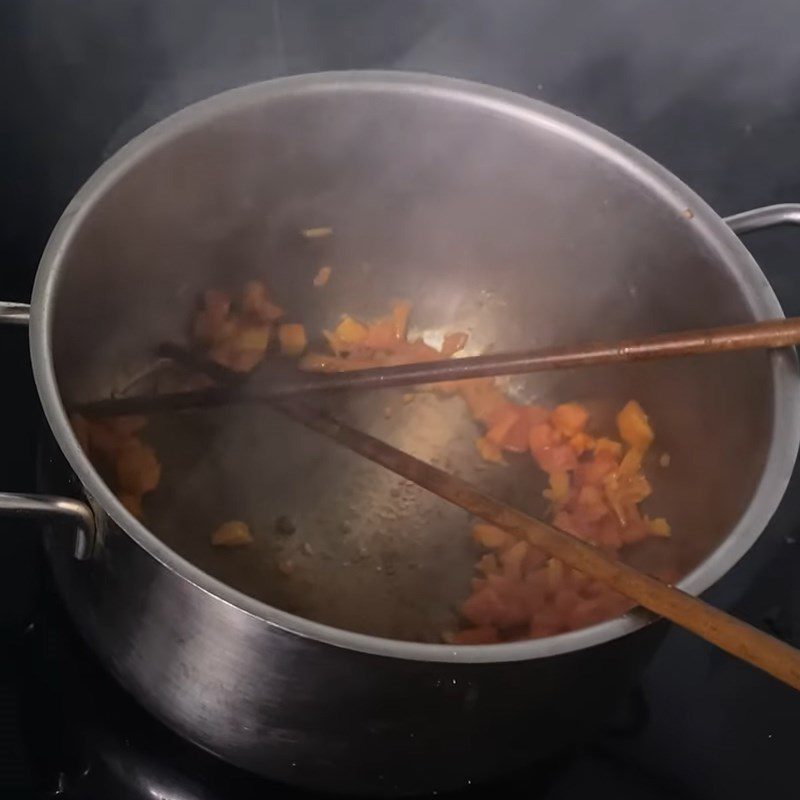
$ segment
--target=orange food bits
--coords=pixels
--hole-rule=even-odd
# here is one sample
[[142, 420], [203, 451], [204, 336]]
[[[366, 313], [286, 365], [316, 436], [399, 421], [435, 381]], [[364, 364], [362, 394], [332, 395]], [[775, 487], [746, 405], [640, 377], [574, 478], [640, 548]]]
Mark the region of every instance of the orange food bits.
[[338, 342], [344, 345], [352, 345], [359, 344], [365, 341], [369, 332], [368, 328], [364, 325], [351, 317], [346, 315], [342, 319], [336, 328], [333, 334]]
[[489, 553], [482, 556], [476, 564], [476, 570], [487, 576], [499, 572], [499, 563], [496, 556], [492, 553]]
[[221, 547], [237, 547], [249, 544], [254, 540], [254, 538], [247, 524], [241, 521], [235, 520], [223, 524], [212, 533], [211, 540], [211, 545]]
[[147, 424], [147, 417], [140, 415], [124, 415], [110, 418], [104, 422], [108, 429], [116, 435], [124, 438], [132, 436], [144, 429]]
[[258, 325], [249, 325], [241, 328], [236, 335], [236, 349], [244, 351], [250, 350], [262, 353], [267, 349], [270, 340], [271, 328], [268, 324], [262, 324]]
[[589, 435], [584, 432], [580, 432], [570, 437], [569, 442], [570, 446], [578, 457], [588, 450], [592, 449], [594, 445], [594, 440]]
[[546, 423], [531, 426], [529, 433], [529, 444], [532, 455], [542, 470], [548, 473], [573, 470], [578, 466], [577, 457], [569, 444], [564, 443], [560, 433]]
[[116, 463], [117, 481], [121, 492], [136, 495], [144, 494], [156, 488], [160, 480], [161, 466], [152, 447], [143, 443], [139, 439], [132, 438], [122, 443]]
[[481, 457], [488, 462], [502, 465], [506, 463], [503, 457], [501, 448], [496, 444], [485, 437], [479, 437], [476, 441], [476, 448]]
[[665, 518], [660, 517], [652, 519], [645, 518], [648, 529], [654, 536], [665, 537], [669, 537], [671, 534], [671, 527]]
[[528, 551], [528, 544], [524, 541], [519, 540], [499, 556], [499, 561], [502, 566], [504, 575], [515, 580], [521, 581], [523, 576], [523, 567]]
[[596, 454], [606, 454], [616, 459], [622, 456], [622, 444], [608, 438], [597, 438], [594, 443], [594, 450]]
[[391, 316], [393, 327], [394, 335], [397, 340], [406, 340], [408, 320], [411, 308], [411, 304], [406, 301], [397, 301], [392, 305]]
[[118, 499], [121, 503], [132, 515], [138, 519], [141, 519], [142, 515], [142, 499], [141, 495], [122, 492], [118, 495]]
[[491, 426], [486, 433], [486, 438], [498, 446], [503, 447], [510, 432], [521, 417], [521, 411], [510, 403], [502, 408], [494, 419]]
[[572, 437], [582, 431], [588, 419], [588, 413], [583, 407], [576, 403], [566, 403], [558, 406], [554, 409], [550, 417], [550, 421], [553, 427], [566, 437]]
[[556, 471], [549, 474], [549, 488], [544, 491], [544, 496], [556, 505], [561, 505], [565, 503], [569, 497], [570, 489], [570, 483], [569, 474], [565, 471]]
[[497, 549], [514, 543], [515, 540], [513, 535], [502, 529], [487, 523], [476, 523], [473, 528], [473, 538], [479, 544], [489, 549]]
[[626, 475], [633, 475], [641, 469], [644, 451], [636, 447], [631, 447], [625, 455], [620, 463], [619, 472]]
[[396, 325], [392, 318], [387, 318], [373, 323], [369, 325], [367, 335], [363, 342], [364, 346], [371, 349], [379, 351], [393, 351], [398, 344], [399, 340], [396, 331]]
[[293, 356], [299, 356], [306, 348], [307, 342], [305, 330], [302, 324], [287, 323], [279, 326], [278, 331], [278, 335], [281, 347], [281, 351], [286, 355]]
[[320, 268], [313, 280], [313, 286], [317, 288], [324, 287], [328, 282], [332, 273], [332, 268], [326, 265]]
[[283, 310], [270, 301], [266, 287], [261, 281], [251, 281], [246, 283], [242, 292], [242, 311], [245, 316], [255, 321], [264, 323], [277, 321], [283, 314]]
[[627, 403], [617, 416], [617, 423], [621, 439], [632, 447], [643, 450], [647, 449], [654, 439], [654, 435], [647, 416], [639, 404], [632, 400]]

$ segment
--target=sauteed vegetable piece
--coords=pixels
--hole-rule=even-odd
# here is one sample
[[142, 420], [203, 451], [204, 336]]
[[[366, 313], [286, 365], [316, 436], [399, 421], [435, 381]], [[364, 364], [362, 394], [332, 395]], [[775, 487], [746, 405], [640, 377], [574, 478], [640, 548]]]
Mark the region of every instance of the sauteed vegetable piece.
[[212, 545], [220, 547], [237, 547], [249, 544], [253, 541], [253, 536], [247, 524], [238, 520], [233, 520], [224, 523], [213, 532], [211, 539]]
[[146, 418], [138, 416], [124, 416], [101, 420], [90, 420], [76, 414], [71, 417], [72, 426], [78, 440], [93, 462], [106, 476], [121, 502], [135, 517], [142, 517], [142, 498], [158, 486], [161, 475], [161, 466], [153, 448], [141, 440], [137, 435], [147, 424]]

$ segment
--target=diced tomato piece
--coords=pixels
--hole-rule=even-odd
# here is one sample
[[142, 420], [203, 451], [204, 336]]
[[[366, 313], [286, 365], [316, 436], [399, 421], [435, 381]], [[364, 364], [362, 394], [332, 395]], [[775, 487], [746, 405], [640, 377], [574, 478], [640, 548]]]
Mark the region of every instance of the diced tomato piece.
[[553, 427], [568, 438], [574, 436], [583, 430], [588, 419], [588, 413], [583, 407], [576, 403], [565, 403], [557, 406], [550, 415], [550, 421]]
[[570, 588], [566, 588], [557, 591], [552, 601], [554, 610], [564, 618], [566, 625], [566, 619], [568, 615], [572, 610], [581, 600], [577, 592]]
[[491, 419], [492, 414], [506, 407], [508, 401], [494, 385], [492, 379], [475, 379], [460, 381], [460, 391], [466, 402], [474, 419], [486, 423]]
[[621, 474], [633, 475], [635, 473], [641, 468], [644, 451], [636, 447], [631, 447], [625, 455], [620, 463], [619, 470]]
[[590, 460], [580, 463], [577, 468], [576, 474], [576, 478], [580, 485], [587, 485], [602, 486], [603, 482], [607, 475], [614, 471], [618, 466], [617, 462], [605, 453], [595, 453]]
[[521, 417], [521, 411], [511, 403], [500, 410], [498, 415], [492, 419], [491, 426], [485, 435], [487, 439], [501, 447], [504, 447], [507, 438], [511, 430]]
[[[369, 332], [368, 327], [349, 316], [345, 315], [337, 326], [332, 335], [339, 347], [363, 343], [367, 337]], [[335, 352], [338, 347], [334, 347]]]
[[586, 485], [579, 490], [576, 500], [576, 510], [589, 521], [597, 521], [609, 513], [608, 507], [606, 503], [604, 493], [599, 487], [591, 485]]
[[365, 347], [376, 350], [393, 350], [397, 345], [399, 341], [396, 331], [393, 319], [389, 318], [377, 322], [368, 326], [368, 331], [367, 335], [362, 342]]
[[565, 471], [550, 472], [549, 479], [549, 488], [543, 492], [544, 497], [556, 505], [562, 505], [567, 502], [570, 492], [570, 481], [569, 474]]
[[122, 415], [124, 416], [112, 417], [104, 421], [111, 432], [121, 437], [126, 438], [132, 436], [139, 432], [146, 427], [148, 421], [146, 416], [140, 415]]
[[526, 579], [539, 568], [546, 563], [548, 557], [544, 552], [537, 548], [529, 546], [528, 549], [523, 567]]
[[544, 423], [530, 427], [529, 442], [531, 453], [541, 469], [548, 473], [561, 471], [566, 472], [574, 469], [578, 466], [577, 457], [568, 444], [564, 444], [561, 435], [548, 424]]
[[476, 523], [473, 528], [473, 538], [480, 544], [488, 549], [498, 549], [513, 545], [516, 540], [514, 536], [501, 528], [485, 523]]
[[[477, 626], [495, 626], [503, 628], [510, 627], [523, 623], [527, 617], [527, 609], [520, 598], [513, 598], [510, 592], [505, 592], [502, 598], [498, 592], [496, 586], [490, 585], [469, 597], [462, 605], [462, 613], [464, 617]], [[494, 578], [499, 576], [490, 576]]]
[[649, 528], [635, 504], [627, 504], [624, 510], [625, 514], [626, 524], [621, 528], [620, 532], [622, 540], [625, 544], [634, 544], [647, 538], [649, 534]]
[[282, 352], [287, 355], [294, 356], [299, 356], [305, 349], [307, 342], [304, 326], [301, 324], [293, 324], [288, 323], [279, 325], [278, 334]]
[[476, 570], [487, 576], [499, 572], [500, 567], [497, 558], [493, 553], [489, 553], [482, 556], [476, 564]]
[[597, 530], [597, 542], [604, 547], [616, 550], [622, 546], [623, 542], [621, 531], [621, 525], [616, 517], [609, 515], [604, 518], [598, 523]]
[[621, 443], [615, 441], [605, 437], [597, 438], [594, 444], [594, 450], [597, 455], [607, 455], [617, 461], [622, 455], [622, 447]]
[[617, 423], [621, 438], [632, 447], [645, 450], [649, 447], [653, 440], [654, 435], [647, 416], [641, 406], [636, 401], [630, 400], [617, 415]]
[[506, 463], [503, 457], [501, 448], [498, 445], [484, 437], [479, 437], [476, 441], [476, 448], [483, 459], [488, 462], [502, 465]]
[[397, 340], [405, 341], [406, 337], [408, 320], [411, 308], [411, 304], [407, 301], [397, 301], [392, 306], [391, 316], [393, 325], [394, 335]]
[[569, 438], [569, 444], [577, 456], [581, 456], [584, 452], [593, 448], [594, 440], [589, 435], [584, 432], [580, 432]]
[[645, 519], [650, 533], [655, 536], [664, 537], [669, 537], [671, 534], [671, 528], [666, 519], [662, 517], [651, 519], [646, 517]]
[[565, 622], [562, 615], [549, 606], [542, 607], [534, 614], [530, 624], [529, 635], [534, 638], [554, 635], [561, 632], [566, 629]]
[[528, 544], [524, 541], [518, 541], [499, 556], [499, 560], [503, 568], [503, 574], [510, 578], [521, 581], [523, 576], [523, 564], [527, 555], [528, 549]]

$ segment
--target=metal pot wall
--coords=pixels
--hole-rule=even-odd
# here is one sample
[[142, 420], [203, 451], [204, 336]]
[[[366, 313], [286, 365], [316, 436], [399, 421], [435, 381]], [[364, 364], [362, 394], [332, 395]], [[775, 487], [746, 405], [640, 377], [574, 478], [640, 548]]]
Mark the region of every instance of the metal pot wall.
[[[187, 509], [156, 535], [125, 511], [82, 453], [68, 424], [64, 402], [102, 396], [145, 363], [153, 343], [178, 335], [199, 289], [242, 280], [266, 268], [273, 291], [291, 306], [308, 304], [308, 279], [300, 275], [297, 230], [319, 224], [334, 226], [336, 288], [308, 312], [311, 327], [344, 311], [380, 313], [388, 297], [409, 297], [422, 327], [448, 329], [472, 325], [475, 345], [526, 346], [778, 317], [783, 313], [763, 275], [734, 233], [800, 220], [800, 206], [772, 206], [723, 221], [680, 181], [625, 143], [564, 112], [507, 92], [444, 78], [398, 73], [334, 73], [281, 79], [228, 92], [186, 109], [134, 139], [92, 177], [67, 208], [42, 257], [30, 310], [31, 351], [38, 390], [58, 451], [42, 462], [43, 489], [66, 492], [73, 474], [92, 507], [70, 498], [1, 496], [0, 509], [63, 518], [46, 540], [57, 582], [77, 626], [118, 679], [154, 713], [181, 734], [235, 764], [291, 783], [348, 793], [407, 794], [477, 782], [545, 756], [592, 728], [607, 714], [653, 652], [663, 628], [641, 611], [591, 628], [545, 639], [492, 646], [462, 647], [401, 641], [352, 624], [329, 624], [285, 611], [195, 565], [190, 541], [207, 539], [203, 518]], [[653, 480], [676, 531], [669, 555], [685, 575], [680, 587], [699, 594], [729, 569], [761, 533], [785, 490], [800, 439], [800, 385], [792, 353], [747, 354], [565, 374], [516, 387], [542, 397], [594, 398], [599, 420], [631, 395], [644, 402], [676, 469]], [[316, 476], [317, 465], [332, 458], [312, 434], [272, 430], [272, 452], [306, 452], [280, 486], [270, 468], [258, 476], [265, 496], [307, 489], [324, 506], [351, 473]], [[430, 529], [431, 540], [454, 539], [454, 520]], [[6, 320], [27, 322], [26, 307], [5, 305]], [[77, 547], [63, 532], [79, 528]]]

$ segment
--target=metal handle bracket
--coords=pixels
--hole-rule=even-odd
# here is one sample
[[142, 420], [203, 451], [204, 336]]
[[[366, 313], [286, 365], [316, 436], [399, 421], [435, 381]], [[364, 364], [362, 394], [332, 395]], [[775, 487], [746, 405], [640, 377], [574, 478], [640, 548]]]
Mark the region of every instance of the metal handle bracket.
[[762, 207], [742, 212], [723, 219], [735, 233], [742, 234], [783, 225], [800, 225], [800, 203], [786, 203]]

